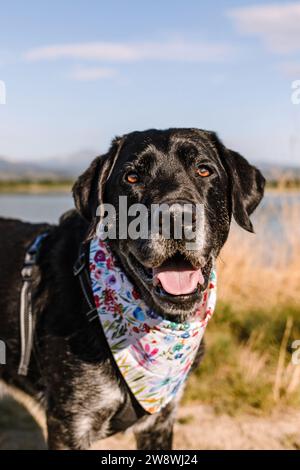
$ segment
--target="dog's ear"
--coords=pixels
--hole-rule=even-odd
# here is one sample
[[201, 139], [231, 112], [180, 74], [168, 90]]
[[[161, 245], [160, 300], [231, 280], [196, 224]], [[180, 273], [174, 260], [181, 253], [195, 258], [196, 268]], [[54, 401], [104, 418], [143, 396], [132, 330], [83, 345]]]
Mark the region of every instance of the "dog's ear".
[[249, 164], [247, 160], [238, 153], [225, 147], [218, 137], [214, 132], [207, 132], [208, 138], [212, 140], [213, 144], [217, 149], [223, 165], [229, 177], [232, 213], [235, 220], [242, 228], [250, 232], [254, 232], [253, 226], [250, 219], [250, 216], [256, 208], [264, 196], [265, 179], [261, 173], [256, 167]]
[[231, 188], [232, 204], [232, 213], [237, 223], [244, 229], [250, 232], [254, 232], [252, 223], [249, 217], [253, 212], [260, 202], [264, 195], [265, 179], [261, 173], [256, 167], [249, 164], [247, 160], [238, 153], [234, 151], [224, 148], [223, 157], [223, 162], [229, 176]]
[[107, 154], [95, 158], [92, 162], [87, 170], [83, 174], [79, 176], [72, 189], [75, 206], [78, 212], [90, 223], [96, 216], [97, 207], [103, 202], [103, 199], [105, 184], [111, 173], [120, 153], [125, 137], [120, 138], [116, 137], [113, 141]]

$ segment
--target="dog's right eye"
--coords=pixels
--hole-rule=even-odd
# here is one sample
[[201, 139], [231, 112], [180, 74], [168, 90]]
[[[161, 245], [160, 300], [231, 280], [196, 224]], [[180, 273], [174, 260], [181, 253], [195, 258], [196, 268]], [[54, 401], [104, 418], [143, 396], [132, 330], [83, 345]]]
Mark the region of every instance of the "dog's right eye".
[[139, 182], [139, 176], [136, 172], [132, 171], [130, 172], [128, 172], [125, 176], [125, 181], [131, 184], [134, 184]]

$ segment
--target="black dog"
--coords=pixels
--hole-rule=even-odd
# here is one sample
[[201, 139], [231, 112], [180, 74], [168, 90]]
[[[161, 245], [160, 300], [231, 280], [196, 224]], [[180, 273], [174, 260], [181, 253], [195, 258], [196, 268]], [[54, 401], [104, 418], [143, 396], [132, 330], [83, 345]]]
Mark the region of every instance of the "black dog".
[[[189, 317], [202, 294], [200, 290], [186, 295], [172, 295], [153, 284], [152, 269], [163, 264], [188, 262], [193, 267], [201, 268], [206, 286], [211, 267], [227, 238], [232, 215], [240, 226], [252, 232], [252, 225], [249, 218], [263, 196], [265, 180], [259, 171], [238, 154], [225, 148], [214, 133], [196, 129], [170, 129], [165, 131], [151, 130], [143, 132], [134, 132], [114, 140], [107, 154], [96, 158], [74, 185], [73, 192], [77, 210], [63, 216], [58, 226], [36, 225], [8, 219], [0, 219], [0, 338], [5, 341], [7, 349], [7, 364], [0, 366], [0, 378], [7, 384], [26, 392], [42, 404], [46, 412], [49, 449], [77, 449], [88, 448], [92, 442], [134, 425], [138, 449], [170, 449], [172, 445], [172, 434], [177, 398], [157, 414], [148, 415], [135, 400], [115, 365], [99, 324], [89, 323], [86, 317], [87, 305], [73, 270], [81, 242], [95, 233], [97, 220], [96, 209], [101, 201], [109, 202], [118, 207], [118, 196], [127, 195], [130, 203], [142, 202], [149, 208], [151, 203], [174, 202], [187, 202], [205, 204], [205, 226], [202, 234], [203, 245], [199, 251], [188, 252], [177, 239], [165, 240], [162, 236], [157, 239], [117, 240], [111, 241], [111, 248], [122, 264], [125, 271], [147, 303], [166, 317], [181, 321]], [[19, 300], [21, 285], [21, 271], [26, 249], [38, 234], [49, 229], [49, 235], [43, 242], [35, 279], [34, 306], [37, 317], [35, 345], [27, 378], [17, 374], [20, 353]], [[194, 366], [198, 365], [202, 352], [201, 347]]]

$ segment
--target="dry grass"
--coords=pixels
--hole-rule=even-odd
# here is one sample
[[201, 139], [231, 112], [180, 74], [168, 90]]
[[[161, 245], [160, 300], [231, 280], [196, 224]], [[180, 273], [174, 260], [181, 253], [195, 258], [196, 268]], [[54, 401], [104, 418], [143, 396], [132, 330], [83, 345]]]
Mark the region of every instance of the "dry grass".
[[[261, 209], [254, 223], [256, 234], [247, 234], [237, 226], [233, 226], [229, 239], [221, 254], [218, 268], [219, 278], [219, 296], [224, 302], [232, 304], [242, 309], [257, 307], [269, 310], [276, 307], [288, 305], [300, 306], [300, 198], [298, 203], [291, 204], [286, 203], [282, 206], [278, 206], [269, 202], [267, 211]], [[272, 228], [268, 221], [272, 217]]]

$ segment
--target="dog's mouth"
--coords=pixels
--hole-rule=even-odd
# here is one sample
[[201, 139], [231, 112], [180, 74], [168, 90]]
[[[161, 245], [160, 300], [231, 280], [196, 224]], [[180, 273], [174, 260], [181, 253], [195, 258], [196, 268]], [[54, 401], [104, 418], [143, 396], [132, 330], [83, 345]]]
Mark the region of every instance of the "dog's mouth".
[[199, 299], [205, 281], [202, 272], [201, 268], [194, 267], [191, 262], [184, 257], [181, 253], [176, 253], [175, 255], [167, 259], [159, 266], [152, 268], [148, 268], [140, 262], [131, 254], [131, 262], [138, 273], [146, 284], [152, 288], [153, 294], [163, 300], [170, 301], [174, 303], [180, 303], [184, 301], [191, 301]]

